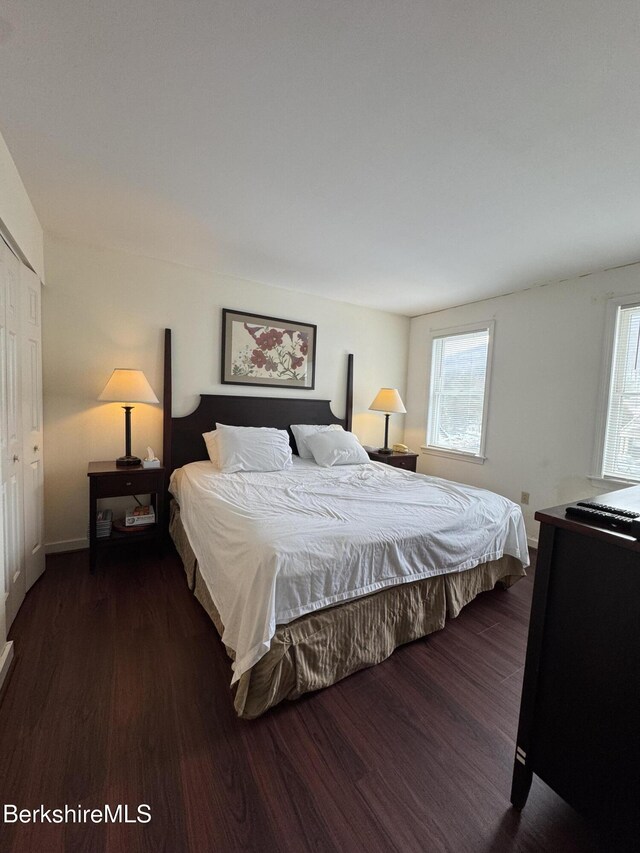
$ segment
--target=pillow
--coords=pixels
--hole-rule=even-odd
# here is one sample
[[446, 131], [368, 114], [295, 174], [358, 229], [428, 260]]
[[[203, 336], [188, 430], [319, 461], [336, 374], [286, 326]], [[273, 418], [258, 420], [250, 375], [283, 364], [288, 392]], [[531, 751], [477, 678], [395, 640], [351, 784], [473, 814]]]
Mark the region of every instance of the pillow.
[[218, 429], [202, 434], [205, 442], [207, 451], [210, 459], [216, 468], [220, 468], [218, 446], [218, 440], [219, 434]]
[[325, 431], [308, 436], [306, 440], [309, 447], [317, 464], [323, 467], [329, 467], [343, 465], [368, 463], [370, 461], [368, 455], [353, 433], [342, 431]]
[[307, 459], [312, 459], [313, 455], [308, 445], [307, 440], [309, 436], [328, 431], [343, 430], [342, 426], [337, 424], [323, 425], [298, 424], [290, 426], [295, 439], [299, 457]]
[[222, 473], [234, 473], [240, 471], [255, 471], [264, 472], [284, 470], [292, 466], [292, 454], [287, 431], [269, 428], [247, 427], [233, 427], [217, 424], [216, 430], [219, 434], [217, 441], [218, 467]]
[[[255, 429], [249, 428], [226, 425], [220, 423], [216, 423], [216, 429], [202, 434], [210, 460], [216, 468], [220, 468], [220, 463], [218, 445], [218, 439], [220, 434], [220, 430], [225, 429]], [[283, 432], [274, 428], [268, 428], [254, 428], [267, 432]]]

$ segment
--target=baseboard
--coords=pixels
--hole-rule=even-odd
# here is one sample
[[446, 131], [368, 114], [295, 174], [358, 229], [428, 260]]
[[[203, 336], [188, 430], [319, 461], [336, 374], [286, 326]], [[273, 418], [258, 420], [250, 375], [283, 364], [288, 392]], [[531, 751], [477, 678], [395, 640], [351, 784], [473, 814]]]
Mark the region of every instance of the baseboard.
[[89, 546], [89, 542], [87, 538], [82, 539], [64, 540], [45, 544], [45, 554], [49, 554], [66, 552], [87, 549]]
[[532, 548], [537, 549], [538, 547], [538, 540], [537, 538], [528, 536], [527, 539], [528, 546]]
[[6, 641], [4, 648], [0, 654], [0, 693], [1, 693], [3, 684], [11, 665], [14, 656], [13, 641]]

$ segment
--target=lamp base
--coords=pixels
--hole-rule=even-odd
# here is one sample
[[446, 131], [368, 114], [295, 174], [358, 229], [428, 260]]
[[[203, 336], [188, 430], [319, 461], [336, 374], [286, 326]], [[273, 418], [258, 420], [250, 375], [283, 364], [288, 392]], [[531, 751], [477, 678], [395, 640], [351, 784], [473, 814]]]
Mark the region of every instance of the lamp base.
[[390, 448], [386, 447], [382, 448], [379, 448], [377, 452], [381, 454], [388, 455], [392, 454], [393, 452], [394, 451]]
[[116, 467], [126, 467], [137, 466], [141, 464], [141, 459], [134, 456], [129, 455], [127, 456], [122, 456], [115, 460]]

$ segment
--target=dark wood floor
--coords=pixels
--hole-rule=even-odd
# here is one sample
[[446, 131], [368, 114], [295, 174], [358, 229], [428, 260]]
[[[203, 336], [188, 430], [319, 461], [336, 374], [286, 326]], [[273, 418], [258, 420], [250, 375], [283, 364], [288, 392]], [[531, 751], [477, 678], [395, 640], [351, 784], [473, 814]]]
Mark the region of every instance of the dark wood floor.
[[0, 801], [24, 808], [72, 806], [151, 805], [152, 821], [145, 825], [0, 825], [1, 851], [140, 851], [176, 853], [183, 851], [291, 851], [325, 851], [495, 853], [506, 851], [581, 853], [598, 849], [594, 831], [541, 782], [535, 779], [529, 801], [521, 816], [511, 809], [508, 801], [532, 583], [528, 578], [508, 591], [486, 592], [441, 632], [398, 650], [387, 662], [357, 674], [324, 691], [281, 706], [255, 722], [236, 719], [228, 689], [230, 666], [212, 625], [186, 587], [177, 557], [104, 557], [103, 570], [91, 577], [86, 552], [50, 557], [46, 573], [28, 595], [11, 631], [18, 656], [0, 707]]

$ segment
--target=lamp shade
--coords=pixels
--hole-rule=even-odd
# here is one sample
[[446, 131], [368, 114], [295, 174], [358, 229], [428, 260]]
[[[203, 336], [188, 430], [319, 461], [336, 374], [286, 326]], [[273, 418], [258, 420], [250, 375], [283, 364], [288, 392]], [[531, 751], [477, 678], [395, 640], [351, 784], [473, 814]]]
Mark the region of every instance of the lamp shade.
[[114, 370], [104, 389], [98, 398], [98, 401], [109, 402], [119, 402], [126, 403], [131, 402], [158, 403], [159, 401], [142, 371], [135, 369], [119, 369]]
[[369, 408], [370, 410], [381, 411], [387, 413], [406, 413], [406, 409], [396, 388], [381, 388]]

